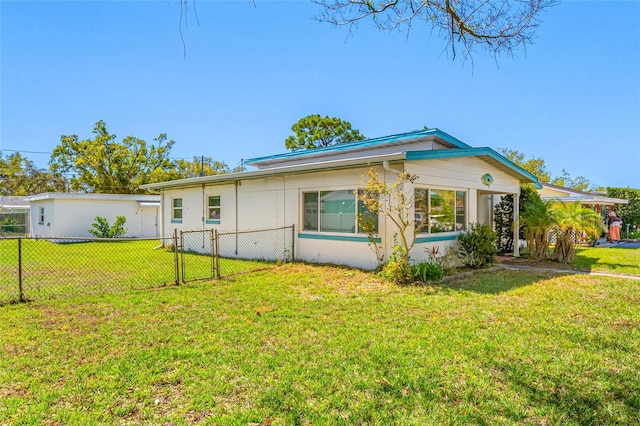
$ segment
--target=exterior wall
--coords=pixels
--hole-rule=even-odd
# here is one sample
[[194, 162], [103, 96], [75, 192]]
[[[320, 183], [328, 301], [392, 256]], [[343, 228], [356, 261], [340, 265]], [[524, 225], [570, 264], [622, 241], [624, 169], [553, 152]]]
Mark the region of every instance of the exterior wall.
[[[201, 187], [167, 189], [163, 191], [162, 196], [164, 235], [170, 235], [174, 232], [204, 229], [215, 229], [219, 232], [241, 231], [281, 227], [295, 225], [296, 236], [295, 243], [295, 259], [309, 262], [343, 264], [365, 268], [372, 268], [376, 266], [375, 256], [368, 244], [367, 236], [354, 234], [331, 234], [303, 231], [299, 225], [303, 220], [301, 202], [303, 192], [317, 190], [355, 190], [356, 184], [366, 172], [366, 168], [282, 176], [247, 180], [241, 180], [237, 183], [226, 183]], [[205, 220], [207, 199], [208, 195], [220, 195], [220, 223], [209, 223]], [[172, 199], [177, 197], [182, 198], [183, 206], [183, 221], [172, 221]], [[265, 258], [270, 258], [271, 245], [264, 241]], [[195, 245], [186, 249], [199, 250]], [[233, 254], [220, 252], [224, 256]]]
[[[466, 191], [466, 219], [467, 225], [474, 223], [483, 223], [492, 225], [492, 212], [493, 206], [491, 194], [520, 193], [520, 184], [519, 180], [504, 172], [477, 158], [469, 157], [441, 160], [425, 160], [406, 163], [406, 171], [417, 175], [418, 179], [414, 183], [412, 190], [416, 187], [427, 187], [431, 189]], [[417, 235], [416, 244], [411, 252], [412, 259], [419, 261], [428, 259], [433, 249], [443, 256], [448, 248], [455, 246], [458, 233], [454, 231], [430, 234], [421, 233]], [[490, 187], [485, 186], [480, 179], [486, 173], [490, 173], [494, 179]]]
[[[254, 230], [295, 225], [295, 259], [317, 263], [343, 264], [368, 269], [376, 267], [376, 257], [366, 234], [350, 233], [329, 233], [303, 230], [304, 216], [303, 196], [305, 192], [336, 190], [354, 191], [370, 166], [362, 166], [354, 168], [292, 174], [209, 184], [195, 187], [170, 187], [163, 190], [162, 197], [163, 235], [171, 235], [175, 230], [182, 231], [206, 229], [215, 229], [219, 232]], [[490, 204], [481, 200], [490, 199], [489, 193], [519, 193], [519, 180], [478, 158], [462, 157], [444, 160], [431, 159], [404, 163], [406, 170], [419, 176], [414, 185], [405, 185], [409, 196], [412, 200], [414, 187], [462, 191], [466, 192], [465, 213], [467, 223], [490, 220]], [[411, 255], [414, 260], [428, 259], [430, 250], [436, 249], [443, 255], [447, 248], [456, 244], [457, 231], [430, 234], [419, 234]], [[388, 218], [380, 215], [378, 237], [386, 258], [390, 255], [397, 238], [397, 229]], [[220, 196], [220, 218], [216, 221], [207, 220], [207, 200], [209, 196]], [[398, 174], [377, 165], [376, 170], [386, 183], [395, 183]], [[172, 199], [182, 197], [182, 220], [172, 220]], [[270, 244], [257, 241], [256, 248], [264, 251], [264, 258], [269, 258]], [[490, 188], [481, 183], [481, 175], [489, 173], [495, 178]], [[402, 170], [403, 162], [390, 164], [393, 170]], [[196, 245], [185, 249], [199, 250]], [[415, 212], [409, 211], [409, 217], [413, 217]], [[221, 255], [234, 255], [222, 251]]]
[[[109, 224], [113, 224], [117, 216], [126, 216], [125, 226], [127, 230], [126, 237], [136, 238], [145, 237], [159, 237], [158, 229], [159, 223], [158, 208], [153, 206], [141, 206], [136, 200], [115, 200], [83, 199], [79, 198], [63, 199], [50, 198], [31, 201], [31, 235], [41, 237], [93, 237], [88, 231], [97, 215], [106, 218]], [[39, 220], [41, 206], [45, 209], [43, 223]]]

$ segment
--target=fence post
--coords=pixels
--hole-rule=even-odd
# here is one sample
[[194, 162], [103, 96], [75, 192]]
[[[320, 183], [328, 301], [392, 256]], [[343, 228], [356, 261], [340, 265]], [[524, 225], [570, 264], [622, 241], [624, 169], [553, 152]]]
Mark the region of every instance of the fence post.
[[295, 224], [292, 224], [291, 227], [292, 236], [291, 247], [291, 262], [294, 262], [295, 260]]
[[179, 286], [179, 269], [178, 250], [178, 246], [177, 229], [174, 229], [173, 243], [174, 253], [174, 272], [175, 284]]
[[21, 302], [25, 302], [23, 291], [23, 287], [22, 266], [22, 238], [18, 237], [18, 281], [19, 297], [19, 301]]
[[219, 279], [221, 276], [220, 271], [220, 267], [219, 246], [219, 238], [218, 231], [214, 229], [214, 240], [215, 242], [214, 249], [216, 276]]

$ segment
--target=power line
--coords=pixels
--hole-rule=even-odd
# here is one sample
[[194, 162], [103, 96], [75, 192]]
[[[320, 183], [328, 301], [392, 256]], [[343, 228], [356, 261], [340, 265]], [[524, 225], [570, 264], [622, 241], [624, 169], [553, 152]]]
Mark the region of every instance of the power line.
[[16, 150], [0, 148], [0, 152], [6, 151], [9, 152], [23, 153], [36, 154], [46, 154], [50, 155], [53, 153], [52, 152], [32, 151], [20, 150]]

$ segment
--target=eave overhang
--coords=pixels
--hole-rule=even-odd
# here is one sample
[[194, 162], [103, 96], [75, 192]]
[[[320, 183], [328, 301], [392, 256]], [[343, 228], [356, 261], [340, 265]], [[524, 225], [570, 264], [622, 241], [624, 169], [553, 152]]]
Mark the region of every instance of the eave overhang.
[[171, 188], [190, 187], [199, 186], [207, 184], [219, 184], [239, 181], [243, 180], [285, 175], [317, 172], [331, 170], [379, 165], [386, 161], [396, 161], [405, 159], [405, 153], [390, 154], [339, 160], [291, 166], [277, 167], [253, 171], [249, 171], [199, 177], [142, 185], [141, 188], [148, 190], [158, 190]]
[[398, 153], [338, 160], [265, 169], [192, 178], [141, 185], [142, 189], [158, 191], [163, 189], [195, 187], [210, 184], [225, 184], [250, 179], [254, 179], [293, 174], [310, 173], [331, 170], [379, 165], [385, 162], [402, 161], [414, 161], [438, 159], [446, 159], [468, 157], [477, 157], [515, 177], [522, 183], [530, 183], [539, 188], [540, 185], [536, 177], [489, 148], [469, 148], [465, 149], [456, 149], [400, 152]]
[[454, 149], [440, 150], [418, 151], [411, 151], [406, 153], [406, 160], [411, 161], [473, 157], [479, 158], [512, 176], [516, 177], [522, 183], [533, 184], [537, 189], [541, 189], [542, 186], [537, 178], [532, 174], [490, 148], [484, 147], [479, 148]]

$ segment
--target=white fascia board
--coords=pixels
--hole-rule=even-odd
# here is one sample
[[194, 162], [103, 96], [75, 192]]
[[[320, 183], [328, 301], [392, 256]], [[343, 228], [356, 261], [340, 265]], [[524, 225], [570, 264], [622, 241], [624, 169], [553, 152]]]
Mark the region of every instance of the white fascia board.
[[289, 174], [314, 172], [328, 170], [344, 168], [363, 167], [380, 164], [384, 161], [405, 160], [405, 153], [396, 153], [379, 156], [358, 157], [360, 158], [328, 161], [320, 163], [300, 164], [302, 165], [278, 167], [253, 171], [232, 173], [199, 177], [141, 185], [140, 189], [157, 190], [169, 188], [186, 187], [190, 187], [213, 183], [217, 183], [232, 182], [236, 181]]

